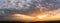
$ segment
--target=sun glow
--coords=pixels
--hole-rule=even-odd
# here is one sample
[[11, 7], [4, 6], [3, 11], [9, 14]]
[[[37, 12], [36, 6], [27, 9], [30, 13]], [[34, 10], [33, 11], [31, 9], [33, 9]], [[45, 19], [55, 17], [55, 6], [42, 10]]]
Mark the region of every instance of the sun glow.
[[[14, 20], [15, 18], [16, 20], [24, 20], [24, 21], [54, 21], [54, 20], [60, 20], [60, 11], [56, 11], [56, 10], [55, 11], [48, 11], [49, 12], [39, 13], [39, 12], [38, 13], [33, 13], [33, 17], [27, 15], [23, 15], [23, 14], [15, 14], [11, 16], [16, 16], [12, 18]], [[17, 17], [16, 17], [17, 16]], [[17, 18], [17, 19], [16, 19]]]
[[37, 18], [42, 19], [47, 16], [45, 15], [43, 16], [37, 16]]

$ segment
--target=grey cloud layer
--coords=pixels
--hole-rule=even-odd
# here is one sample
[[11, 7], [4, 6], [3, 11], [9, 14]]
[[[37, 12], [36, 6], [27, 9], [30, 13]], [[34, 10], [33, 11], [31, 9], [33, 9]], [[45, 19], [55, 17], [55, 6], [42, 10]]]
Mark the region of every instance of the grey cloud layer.
[[[0, 9], [9, 9], [9, 10], [13, 10], [14, 9], [15, 11], [14, 12], [17, 12], [18, 13], [28, 14], [29, 12], [31, 14], [33, 11], [42, 10], [42, 11], [48, 9], [48, 10], [55, 10], [60, 8], [60, 0], [3, 0], [3, 2], [4, 3], [3, 6]], [[45, 8], [47, 8], [45, 9]], [[12, 12], [13, 12], [13, 11]], [[19, 12], [18, 12], [19, 11]]]

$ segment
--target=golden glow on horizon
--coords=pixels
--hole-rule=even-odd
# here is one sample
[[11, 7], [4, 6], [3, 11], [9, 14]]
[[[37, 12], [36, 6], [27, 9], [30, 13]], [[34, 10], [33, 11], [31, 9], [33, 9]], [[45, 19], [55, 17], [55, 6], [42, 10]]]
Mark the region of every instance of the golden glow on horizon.
[[40, 16], [37, 16], [37, 18], [42, 19], [47, 16], [45, 15], [41, 15], [43, 16], [38, 15]]
[[57, 10], [53, 11], [50, 11], [42, 13], [37, 12], [39, 13], [32, 13], [36, 15], [32, 15], [36, 17], [33, 17], [27, 15], [19, 14], [15, 14], [12, 16], [18, 16], [17, 19], [16, 18], [16, 17], [13, 18], [13, 21], [15, 18], [17, 20], [18, 19], [21, 20], [19, 19], [23, 20], [27, 21], [25, 20], [30, 21], [30, 20], [35, 21], [49, 21], [56, 20], [60, 20], [60, 11], [55, 11]]

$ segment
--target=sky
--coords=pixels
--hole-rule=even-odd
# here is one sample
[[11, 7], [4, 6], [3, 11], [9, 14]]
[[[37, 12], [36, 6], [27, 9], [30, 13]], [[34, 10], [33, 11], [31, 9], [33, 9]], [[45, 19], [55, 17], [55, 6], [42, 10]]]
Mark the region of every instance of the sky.
[[3, 0], [0, 0], [0, 6], [4, 5], [3, 4]]
[[[54, 10], [58, 8], [57, 12], [59, 12], [60, 11], [60, 0], [56, 0], [55, 2], [54, 0], [49, 0], [49, 1], [47, 1], [47, 3], [45, 2], [45, 0], [40, 0], [41, 2], [36, 3], [37, 1], [34, 0], [27, 0], [29, 4], [30, 3], [30, 4], [27, 5], [26, 1], [25, 2], [21, 0], [21, 1], [18, 2], [22, 2], [21, 4], [22, 4], [22, 5], [19, 5], [22, 6], [21, 12], [26, 13], [28, 14], [28, 12], [30, 12], [30, 10], [33, 10], [32, 8], [34, 7], [34, 8], [37, 8], [37, 7], [40, 8], [40, 7], [38, 7], [39, 6], [39, 4], [41, 4], [41, 6], [42, 6], [41, 9], [38, 10], [41, 10], [42, 9], [42, 10], [45, 10], [45, 8], [42, 8], [42, 7], [47, 7], [47, 9], [50, 9], [51, 10], [52, 9], [53, 10], [54, 9]], [[3, 0], [0, 0], [0, 6], [2, 6], [4, 3], [3, 3]], [[13, 8], [13, 6], [17, 8], [16, 6], [13, 5], [13, 6], [10, 5], [9, 8]], [[23, 6], [23, 5], [26, 5], [26, 9], [25, 6]], [[36, 7], [34, 7], [34, 4]], [[29, 5], [31, 5], [30, 7]], [[2, 17], [1, 15], [0, 17]], [[14, 4], [14, 3], [11, 3]], [[23, 3], [26, 3], [26, 4]], [[51, 11], [54, 12], [54, 11]], [[31, 3], [33, 3], [31, 4]], [[38, 3], [40, 3], [38, 4]], [[50, 3], [48, 4], [48, 3]], [[24, 10], [22, 11], [22, 10]], [[20, 13], [18, 12], [18, 13]], [[35, 5], [36, 4], [36, 5]], [[33, 5], [33, 6], [32, 5]], [[20, 8], [20, 7], [19, 7]], [[35, 9], [34, 9], [35, 10]], [[19, 10], [20, 11], [20, 10]], [[60, 13], [59, 13], [60, 14]], [[57, 14], [56, 15], [57, 15]]]

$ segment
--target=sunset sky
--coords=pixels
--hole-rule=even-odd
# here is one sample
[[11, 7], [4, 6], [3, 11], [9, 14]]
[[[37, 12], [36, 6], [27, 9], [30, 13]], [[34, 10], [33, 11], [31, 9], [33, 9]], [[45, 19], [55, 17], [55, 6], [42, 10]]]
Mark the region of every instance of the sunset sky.
[[[16, 16], [20, 16], [21, 13], [22, 15], [25, 14], [26, 16], [32, 16], [32, 15], [35, 16], [35, 15], [32, 14], [35, 13], [37, 14], [41, 12], [43, 12], [42, 15], [50, 16], [49, 15], [52, 16], [52, 15], [60, 15], [60, 0], [0, 0], [0, 9], [4, 9], [3, 11], [0, 10], [0, 14], [3, 14], [1, 15], [0, 18], [4, 17], [3, 18], [8, 18], [8, 17], [11, 18], [10, 16], [12, 16], [12, 15], [8, 15], [8, 14], [13, 14], [15, 11], [16, 13], [20, 13], [20, 14], [17, 14]], [[7, 11], [6, 12], [4, 11], [5, 9], [8, 9], [8, 11]], [[41, 18], [41, 16], [37, 16]], [[13, 17], [13, 18], [16, 18], [16, 17]], [[9, 12], [9, 13], [6, 13]], [[4, 15], [4, 14], [6, 14]], [[49, 14], [47, 15], [47, 14]], [[7, 16], [9, 16], [7, 17]], [[39, 11], [39, 12], [38, 11]], [[38, 12], [38, 13], [37, 12]], [[3, 16], [2, 16], [3, 15]], [[6, 16], [5, 15], [6, 15]], [[43, 17], [43, 16], [42, 16]]]

